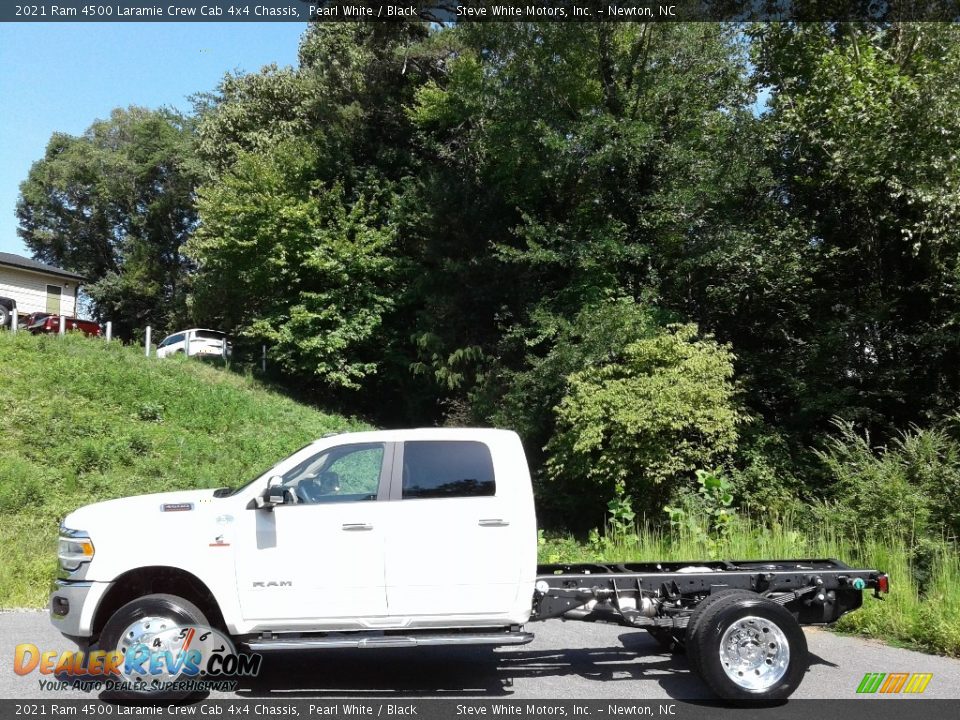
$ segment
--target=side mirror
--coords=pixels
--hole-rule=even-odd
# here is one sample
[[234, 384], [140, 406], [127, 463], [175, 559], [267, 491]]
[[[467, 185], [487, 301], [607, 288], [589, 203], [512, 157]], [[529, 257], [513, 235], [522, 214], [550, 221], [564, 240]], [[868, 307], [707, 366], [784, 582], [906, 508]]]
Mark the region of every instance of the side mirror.
[[268, 481], [268, 487], [259, 495], [255, 499], [257, 509], [261, 509], [270, 510], [275, 506], [284, 504], [286, 502], [288, 489], [283, 487], [282, 482], [282, 477], [278, 476], [271, 476]]

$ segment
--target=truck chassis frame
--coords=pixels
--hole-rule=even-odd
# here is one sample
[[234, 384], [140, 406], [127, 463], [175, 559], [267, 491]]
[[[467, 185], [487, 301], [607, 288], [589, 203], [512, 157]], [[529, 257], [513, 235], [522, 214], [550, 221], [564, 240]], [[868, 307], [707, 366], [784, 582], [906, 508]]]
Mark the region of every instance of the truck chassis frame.
[[628, 626], [681, 630], [685, 628], [692, 612], [705, 597], [722, 590], [749, 590], [788, 608], [801, 625], [827, 624], [862, 606], [862, 590], [873, 589], [877, 597], [888, 588], [886, 575], [876, 570], [851, 568], [837, 559], [804, 559], [784, 561], [761, 560], [735, 561], [539, 565], [532, 620], [544, 620], [557, 617], [587, 621], [611, 622]]

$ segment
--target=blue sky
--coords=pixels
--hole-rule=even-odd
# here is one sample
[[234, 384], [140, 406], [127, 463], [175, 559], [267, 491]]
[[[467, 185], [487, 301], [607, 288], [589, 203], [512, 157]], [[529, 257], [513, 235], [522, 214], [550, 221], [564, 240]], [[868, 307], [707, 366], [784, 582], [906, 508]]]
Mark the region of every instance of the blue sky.
[[112, 108], [138, 105], [152, 108], [170, 106], [189, 111], [188, 95], [214, 89], [225, 72], [232, 70], [254, 71], [273, 61], [280, 65], [295, 65], [299, 38], [306, 24], [279, 22], [274, 23], [0, 23], [0, 251], [29, 255], [16, 233], [17, 224], [14, 212], [20, 182], [25, 179], [32, 163], [42, 157], [46, 144], [54, 130], [79, 135], [96, 119], [108, 117]]

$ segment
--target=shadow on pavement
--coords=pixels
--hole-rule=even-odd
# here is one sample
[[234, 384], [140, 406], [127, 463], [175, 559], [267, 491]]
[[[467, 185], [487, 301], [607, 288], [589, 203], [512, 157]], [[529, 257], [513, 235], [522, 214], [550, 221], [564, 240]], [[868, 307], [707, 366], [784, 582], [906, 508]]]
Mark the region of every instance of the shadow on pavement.
[[[472, 648], [439, 648], [309, 651], [265, 656], [260, 676], [240, 680], [236, 693], [238, 697], [376, 697], [380, 696], [477, 697], [497, 697], [508, 699], [513, 695], [513, 683], [541, 679], [555, 679], [574, 676], [604, 684], [625, 681], [655, 682], [673, 699], [711, 698], [710, 690], [690, 671], [685, 656], [665, 654], [646, 633], [632, 633], [620, 636], [623, 646], [594, 648], [536, 649], [512, 648], [500, 651]], [[595, 697], [608, 697], [610, 690], [598, 684]], [[538, 697], [537, 683], [523, 683], [534, 691], [524, 695]], [[648, 693], [634, 692], [630, 696], [646, 697]]]
[[836, 668], [840, 666], [833, 662], [826, 660], [819, 656], [809, 651], [809, 665], [822, 665], [827, 667]]

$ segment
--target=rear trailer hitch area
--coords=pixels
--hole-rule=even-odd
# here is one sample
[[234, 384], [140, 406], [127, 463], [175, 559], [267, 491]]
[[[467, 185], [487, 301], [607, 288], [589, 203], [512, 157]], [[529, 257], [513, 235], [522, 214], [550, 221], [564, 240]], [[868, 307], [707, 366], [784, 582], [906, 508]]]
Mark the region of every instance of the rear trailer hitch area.
[[666, 651], [686, 651], [692, 669], [722, 699], [741, 701], [768, 701], [788, 698], [799, 684], [810, 662], [802, 624], [828, 624], [861, 606], [863, 590], [872, 589], [876, 598], [889, 591], [889, 577], [880, 571], [853, 569], [836, 560], [742, 562], [540, 566], [534, 594], [531, 620], [561, 619], [615, 624], [646, 629]]

